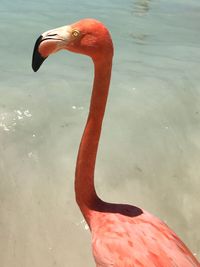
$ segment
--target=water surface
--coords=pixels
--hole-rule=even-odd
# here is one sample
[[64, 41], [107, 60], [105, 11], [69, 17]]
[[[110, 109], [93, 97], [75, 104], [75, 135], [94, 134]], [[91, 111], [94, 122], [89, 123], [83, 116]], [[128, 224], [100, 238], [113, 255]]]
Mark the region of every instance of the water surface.
[[141, 207], [160, 217], [170, 225], [191, 249], [200, 258], [200, 237], [199, 233], [200, 215], [199, 205], [200, 171], [200, 86], [200, 55], [199, 42], [200, 4], [198, 0], [170, 0], [100, 1], [54, 1], [50, 0], [29, 2], [22, 0], [7, 1], [2, 0], [0, 12], [0, 29], [1, 33], [0, 52], [0, 139], [1, 158], [0, 163], [0, 266], [5, 267], [51, 267], [55, 266], [82, 267], [94, 266], [90, 248], [90, 235], [74, 200], [73, 184], [76, 155], [87, 114], [93, 76], [91, 60], [83, 56], [62, 52], [49, 58], [36, 75], [31, 69], [31, 59], [34, 42], [41, 33], [49, 29], [68, 24], [85, 17], [94, 17], [104, 22], [111, 31], [115, 47], [115, 54], [111, 87], [101, 140], [96, 169], [96, 184], [98, 193], [107, 201], [132, 203]]

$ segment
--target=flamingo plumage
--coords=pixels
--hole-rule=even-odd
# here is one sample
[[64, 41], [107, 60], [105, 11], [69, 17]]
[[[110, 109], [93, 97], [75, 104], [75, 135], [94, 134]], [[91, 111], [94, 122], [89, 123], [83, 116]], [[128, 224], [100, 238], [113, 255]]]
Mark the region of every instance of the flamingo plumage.
[[164, 222], [142, 209], [128, 204], [121, 204], [107, 203], [100, 199], [96, 192], [94, 184], [94, 174], [97, 151], [109, 88], [112, 67], [113, 49], [113, 45], [110, 33], [102, 23], [93, 19], [83, 19], [71, 25], [62, 27], [45, 32], [37, 40], [34, 48], [32, 66], [34, 71], [37, 71], [45, 59], [51, 54], [63, 49], [90, 56], [94, 64], [94, 79], [91, 99], [89, 113], [85, 128], [80, 145], [77, 160], [75, 178], [75, 188], [76, 200], [83, 215], [90, 228], [92, 236], [92, 248], [93, 254], [97, 267], [182, 267], [195, 267], [200, 266], [199, 262], [179, 238]]

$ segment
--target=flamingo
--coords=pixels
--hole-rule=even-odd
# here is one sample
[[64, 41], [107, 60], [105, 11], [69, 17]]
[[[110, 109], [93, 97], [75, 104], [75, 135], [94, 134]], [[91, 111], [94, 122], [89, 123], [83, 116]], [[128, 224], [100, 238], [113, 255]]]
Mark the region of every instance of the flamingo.
[[40, 36], [36, 42], [33, 53], [32, 67], [35, 72], [39, 69], [44, 60], [51, 54], [63, 49], [90, 56], [94, 64], [94, 81], [88, 117], [78, 152], [75, 175], [75, 193], [77, 203], [90, 229], [92, 237], [92, 251], [97, 267], [182, 267], [195, 267], [200, 266], [199, 262], [174, 232], [162, 221], [141, 208], [127, 204], [120, 204], [108, 203], [100, 199], [96, 192], [94, 184], [94, 172], [97, 152], [109, 88], [111, 74], [113, 53], [113, 45], [110, 33], [102, 23], [94, 19], [82, 19], [76, 23], [47, 31]]

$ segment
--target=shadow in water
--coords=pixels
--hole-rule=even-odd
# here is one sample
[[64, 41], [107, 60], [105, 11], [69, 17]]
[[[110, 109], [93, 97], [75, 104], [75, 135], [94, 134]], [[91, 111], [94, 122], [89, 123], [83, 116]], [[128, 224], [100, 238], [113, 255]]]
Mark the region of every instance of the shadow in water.
[[132, 5], [132, 11], [131, 13], [138, 16], [143, 16], [147, 14], [150, 9], [150, 4], [151, 0], [135, 0]]
[[[150, 9], [150, 6], [151, 0], [136, 0], [132, 2], [131, 9], [131, 14], [134, 16], [146, 16]], [[148, 34], [144, 33], [138, 33], [134, 31], [134, 32], [130, 34], [130, 37], [135, 41], [133, 42], [139, 45], [145, 45], [147, 44], [147, 40], [149, 36]]]

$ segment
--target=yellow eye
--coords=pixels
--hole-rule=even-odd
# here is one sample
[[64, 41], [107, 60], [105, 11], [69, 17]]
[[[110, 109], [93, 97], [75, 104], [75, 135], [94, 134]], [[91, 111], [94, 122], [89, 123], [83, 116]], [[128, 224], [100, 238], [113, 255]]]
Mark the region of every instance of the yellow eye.
[[80, 31], [76, 29], [75, 28], [72, 32], [72, 36], [74, 37], [78, 37], [80, 33]]

